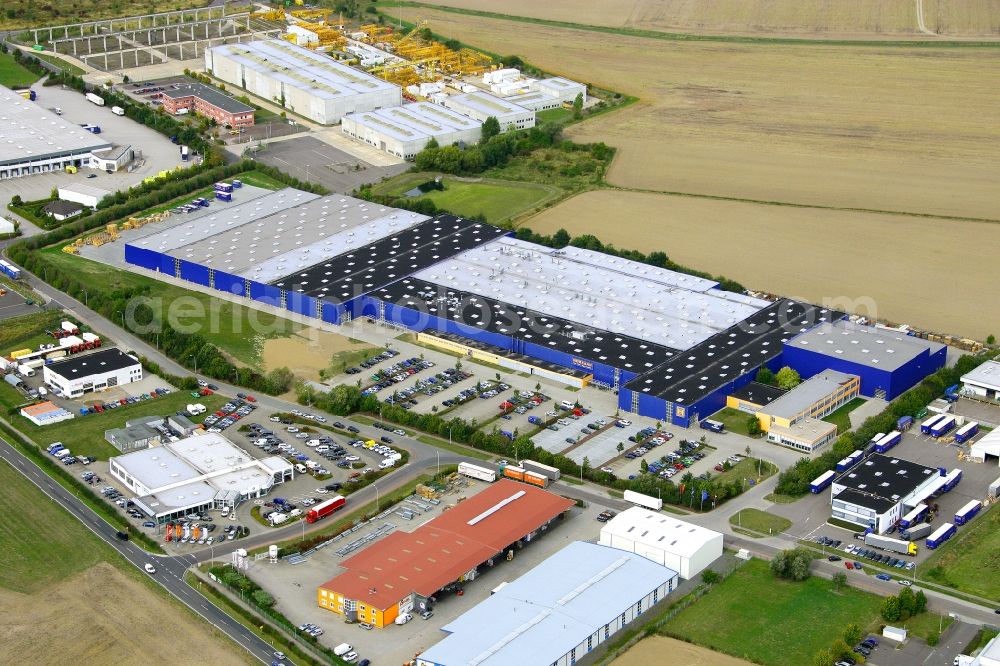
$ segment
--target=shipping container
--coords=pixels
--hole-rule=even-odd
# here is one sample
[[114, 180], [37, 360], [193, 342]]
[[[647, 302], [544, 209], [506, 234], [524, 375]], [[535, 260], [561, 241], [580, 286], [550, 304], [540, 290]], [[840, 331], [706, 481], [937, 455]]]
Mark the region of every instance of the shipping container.
[[912, 541], [928, 536], [931, 532], [933, 528], [931, 524], [925, 522], [907, 528], [900, 532], [901, 536], [905, 539]]
[[921, 423], [920, 428], [921, 433], [926, 434], [930, 434], [932, 427], [947, 416], [944, 414], [934, 414]]
[[955, 469], [946, 475], [945, 479], [945, 483], [942, 489], [942, 492], [948, 492], [954, 489], [959, 483], [962, 477], [962, 471], [959, 469]]
[[180, 153], [182, 161], [188, 161], [189, 157], [189, 147], [183, 144], [180, 148]]
[[853, 466], [853, 459], [849, 456], [837, 462], [836, 466], [835, 468], [837, 472], [843, 472]]
[[504, 467], [503, 472], [503, 477], [521, 481], [525, 480], [524, 479], [525, 470], [516, 466], [509, 465]]
[[970, 521], [982, 508], [982, 502], [978, 500], [972, 500], [960, 509], [954, 516], [956, 525], [963, 525]]
[[494, 482], [497, 478], [497, 474], [494, 470], [465, 462], [461, 462], [458, 467], [458, 473], [466, 476], [487, 482]]
[[218, 192], [224, 192], [231, 193], [233, 190], [233, 185], [229, 183], [225, 182], [217, 182], [213, 188]]
[[89, 101], [99, 106], [105, 106], [105, 100], [100, 96], [96, 94], [92, 93], [86, 93], [85, 97]]
[[0, 272], [12, 279], [17, 280], [21, 279], [21, 270], [9, 262], [4, 260], [0, 260]]
[[529, 460], [522, 460], [520, 466], [525, 470], [544, 475], [554, 482], [559, 480], [561, 474], [560, 470], [554, 467]]
[[530, 484], [535, 485], [542, 488], [546, 488], [550, 484], [550, 479], [546, 476], [525, 470], [524, 474], [523, 481]]
[[706, 420], [701, 421], [700, 426], [703, 429], [709, 430], [713, 432], [722, 433], [724, 430], [724, 424], [720, 422], [709, 419], [704, 419]]
[[900, 521], [900, 527], [905, 528], [911, 527], [922, 521], [928, 512], [928, 505], [921, 503], [903, 517]]
[[957, 532], [955, 525], [949, 523], [945, 523], [939, 527], [936, 531], [927, 538], [926, 543], [926, 547], [929, 549], [935, 549], [953, 536]]
[[836, 475], [834, 471], [827, 471], [815, 479], [810, 485], [811, 492], [815, 494], [820, 492], [831, 484]]
[[877, 534], [873, 532], [869, 532], [864, 535], [864, 543], [877, 548], [901, 554], [913, 556], [917, 555], [917, 545], [911, 542]]
[[232, 197], [231, 193], [220, 191], [216, 191], [215, 194], [216, 199], [225, 202], [232, 202]]
[[346, 502], [346, 498], [342, 496], [338, 495], [334, 497], [319, 503], [308, 510], [305, 515], [307, 523], [313, 523], [335, 512], [345, 506]]
[[934, 437], [939, 438], [951, 431], [955, 426], [957, 422], [955, 416], [947, 416], [932, 426], [930, 434]]
[[641, 506], [655, 510], [660, 510], [662, 507], [662, 499], [653, 497], [629, 490], [624, 490], [623, 499], [628, 502]]
[[913, 421], [913, 417], [909, 416], [901, 416], [897, 421], [897, 430], [901, 431], [905, 431], [912, 427]]
[[973, 437], [978, 433], [979, 426], [978, 422], [970, 421], [960, 428], [954, 435], [955, 441], [959, 443], [964, 443]]
[[243, 185], [242, 181], [241, 181], [237, 179], [232, 181], [232, 186], [233, 188], [238, 189], [242, 187]]
[[883, 436], [875, 445], [875, 451], [878, 453], [885, 453], [901, 442], [902, 432], [894, 431]]

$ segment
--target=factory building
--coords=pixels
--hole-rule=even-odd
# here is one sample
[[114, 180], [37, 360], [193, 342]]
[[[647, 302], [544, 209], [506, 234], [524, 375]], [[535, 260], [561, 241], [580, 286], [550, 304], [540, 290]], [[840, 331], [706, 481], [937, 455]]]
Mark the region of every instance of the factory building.
[[535, 116], [533, 111], [485, 92], [478, 91], [445, 97], [442, 102], [444, 106], [461, 114], [482, 122], [486, 121], [490, 117], [495, 117], [498, 121], [502, 131], [527, 129], [535, 126]]
[[276, 485], [292, 479], [294, 475], [292, 465], [279, 456], [256, 459], [217, 433], [204, 433], [111, 458], [109, 462], [110, 473], [136, 495], [133, 502], [148, 517], [162, 523], [195, 512], [218, 508], [237, 506], [240, 502], [264, 496]]
[[109, 191], [79, 183], [64, 187], [58, 187], [57, 192], [59, 200], [78, 203], [88, 208], [95, 209], [100, 201], [104, 198], [111, 195]]
[[988, 432], [981, 438], [971, 445], [969, 455], [973, 461], [982, 463], [989, 462], [996, 462], [1000, 463], [1000, 429], [995, 429]]
[[533, 91], [517, 94], [506, 97], [505, 100], [512, 103], [535, 112], [561, 108], [563, 104], [561, 100], [545, 93]]
[[301, 47], [282, 39], [273, 39], [244, 43], [222, 45], [205, 50], [205, 65], [211, 75], [320, 124], [335, 124], [348, 114], [398, 106], [402, 103], [401, 90], [398, 86], [335, 61], [324, 54]]
[[186, 83], [173, 88], [168, 88], [164, 90], [161, 98], [164, 110], [171, 114], [176, 115], [192, 112], [197, 115], [215, 120], [218, 125], [225, 127], [246, 127], [254, 125], [254, 109], [213, 87], [199, 83]]
[[974, 399], [989, 401], [1000, 402], [1000, 362], [990, 360], [983, 363], [961, 377], [961, 394]]
[[0, 87], [0, 180], [55, 171], [62, 171], [68, 166], [89, 166], [93, 152], [112, 148], [109, 142], [51, 112], [5, 87]]
[[76, 398], [86, 393], [100, 391], [141, 380], [143, 376], [141, 363], [134, 357], [128, 355], [116, 348], [104, 348], [94, 352], [76, 355], [42, 366], [44, 382], [68, 398]]
[[678, 582], [677, 573], [636, 554], [600, 545], [577, 541], [568, 545], [443, 627], [448, 636], [416, 657], [416, 666], [507, 666], [511, 664], [540, 664], [556, 666], [571, 666], [637, 619], [674, 590]]
[[49, 425], [74, 418], [74, 414], [49, 401], [48, 401], [21, 408], [20, 414], [37, 426], [42, 426]]
[[317, 593], [319, 607], [343, 616], [349, 621], [366, 622], [380, 628], [392, 624], [398, 615], [414, 610], [421, 611], [430, 609], [436, 596], [457, 589], [462, 585], [474, 581], [482, 567], [492, 567], [513, 556], [513, 551], [537, 538], [574, 505], [572, 501], [536, 487], [507, 480], [501, 480], [409, 533], [395, 531], [343, 561], [341, 565], [346, 571], [320, 586]]
[[729, 394], [726, 399], [726, 406], [730, 408], [750, 414], [755, 414], [766, 406], [784, 395], [787, 391], [777, 387], [752, 381]]
[[797, 336], [785, 345], [784, 363], [798, 371], [804, 379], [827, 369], [831, 369], [859, 376], [861, 381], [860, 394], [891, 401], [926, 377], [945, 365], [946, 351], [944, 345], [914, 337], [897, 331], [860, 325], [844, 319], [827, 326], [818, 326]]
[[832, 370], [824, 370], [755, 411], [769, 442], [810, 453], [820, 447], [833, 441], [837, 435], [836, 425], [820, 420], [858, 396], [860, 389], [860, 377]]
[[602, 545], [634, 553], [677, 572], [681, 578], [687, 580], [695, 577], [721, 556], [723, 551], [723, 534], [674, 518], [668, 515], [641, 507], [632, 507], [618, 514], [602, 527], [599, 540]]
[[551, 77], [534, 82], [531, 86], [533, 90], [540, 92], [555, 98], [562, 102], [572, 104], [578, 96], [582, 96], [582, 100], [585, 104], [587, 100], [587, 88], [585, 84], [576, 82], [562, 77]]
[[909, 511], [941, 489], [945, 479], [939, 469], [881, 454], [873, 454], [834, 480], [831, 486], [832, 517], [852, 523], [882, 533], [897, 522]]
[[479, 141], [481, 134], [481, 122], [441, 106], [425, 102], [420, 102], [381, 110], [346, 115], [342, 121], [342, 131], [345, 135], [401, 158], [411, 160], [433, 139], [441, 146], [456, 144], [473, 144]]

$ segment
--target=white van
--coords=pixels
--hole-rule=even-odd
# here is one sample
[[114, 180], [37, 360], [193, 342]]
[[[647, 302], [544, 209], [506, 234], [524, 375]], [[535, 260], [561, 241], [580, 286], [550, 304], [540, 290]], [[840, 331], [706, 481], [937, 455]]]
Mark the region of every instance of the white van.
[[379, 469], [386, 469], [395, 466], [395, 460], [387, 459], [382, 461], [379, 465]]
[[291, 510], [289, 514], [290, 517], [295, 517], [299, 516], [303, 513], [301, 509], [296, 508], [292, 510]]
[[405, 624], [414, 618], [410, 613], [403, 613], [399, 615], [395, 620], [395, 624], [400, 625]]
[[319, 468], [320, 466], [317, 462], [313, 461], [310, 460], [305, 463], [306, 467], [311, 470], [314, 470]]
[[350, 644], [344, 643], [339, 645], [334, 648], [334, 654], [337, 656], [341, 656], [349, 652], [353, 651], [353, 648]]
[[564, 400], [560, 404], [562, 408], [566, 410], [570, 410], [574, 408], [574, 404], [573, 402]]
[[311, 439], [306, 442], [306, 445], [309, 447], [314, 448], [320, 445], [320, 440], [318, 439]]
[[307, 473], [307, 469], [305, 465], [299, 463], [294, 466], [297, 473], [301, 474], [305, 474]]

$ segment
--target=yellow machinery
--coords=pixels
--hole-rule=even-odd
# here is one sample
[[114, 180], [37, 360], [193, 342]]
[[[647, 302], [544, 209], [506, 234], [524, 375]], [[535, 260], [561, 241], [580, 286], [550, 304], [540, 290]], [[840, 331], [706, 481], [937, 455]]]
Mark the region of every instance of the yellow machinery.
[[314, 19], [325, 19], [332, 11], [328, 9], [298, 9], [289, 12], [292, 16], [298, 19], [305, 19], [309, 20]]
[[254, 18], [271, 21], [285, 21], [285, 12], [281, 9], [271, 9], [263, 11], [255, 12], [251, 13], [251, 18]]

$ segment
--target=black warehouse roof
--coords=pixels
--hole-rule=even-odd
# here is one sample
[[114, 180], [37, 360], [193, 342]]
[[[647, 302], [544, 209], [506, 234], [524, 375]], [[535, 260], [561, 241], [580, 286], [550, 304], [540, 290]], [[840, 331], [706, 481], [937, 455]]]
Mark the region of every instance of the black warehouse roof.
[[116, 348], [106, 348], [87, 354], [75, 355], [65, 359], [45, 366], [51, 371], [66, 379], [77, 379], [93, 375], [113, 372], [133, 366], [140, 365], [139, 361]]
[[[939, 475], [939, 469], [894, 457], [877, 454], [873, 454], [834, 480], [833, 484], [843, 486], [857, 494], [845, 496], [843, 491], [834, 498], [876, 508], [872, 503], [879, 499], [894, 503], [918, 488], [930, 477]], [[847, 497], [855, 498], [848, 501]]]

